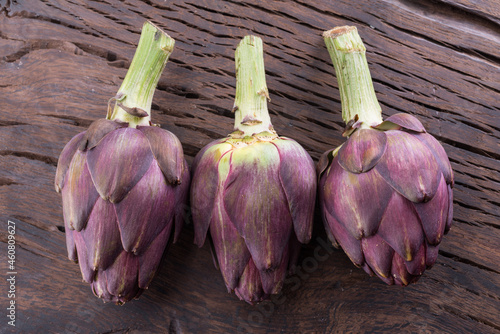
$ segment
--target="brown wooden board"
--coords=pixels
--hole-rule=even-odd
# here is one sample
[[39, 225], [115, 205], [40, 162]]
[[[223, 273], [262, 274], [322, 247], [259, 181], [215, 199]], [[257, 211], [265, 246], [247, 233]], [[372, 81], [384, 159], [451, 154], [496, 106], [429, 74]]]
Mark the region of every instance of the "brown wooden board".
[[[39, 333], [284, 333], [382, 333], [500, 333], [500, 3], [496, 0], [251, 1], [75, 0], [0, 0], [0, 310], [0, 332]], [[339, 92], [333, 68], [320, 33], [338, 25], [356, 25], [367, 47], [367, 56], [384, 117], [403, 111], [417, 116], [431, 134], [443, 144], [455, 173], [454, 225], [442, 243], [437, 263], [414, 285], [404, 288], [388, 285], [356, 268], [342, 251], [330, 248], [318, 213], [312, 242], [304, 247], [299, 263], [301, 270], [285, 282], [283, 294], [271, 301], [253, 307], [227, 293], [221, 275], [213, 265], [208, 244], [199, 249], [193, 243], [193, 225], [187, 224], [177, 244], [172, 245], [152, 286], [141, 298], [121, 306], [101, 302], [81, 279], [79, 267], [67, 259], [60, 198], [53, 186], [58, 156], [67, 141], [97, 119], [105, 116], [108, 99], [115, 94], [131, 62], [144, 20], [151, 20], [176, 39], [175, 49], [161, 79], [153, 102], [153, 121], [179, 136], [189, 163], [204, 145], [231, 132], [233, 124], [232, 108], [235, 88], [234, 49], [242, 36], [256, 34], [264, 40], [266, 74], [271, 100], [269, 107], [273, 124], [279, 135], [293, 137], [317, 160], [324, 151], [343, 143]], [[8, 326], [7, 225], [9, 220], [16, 223], [16, 327]]]

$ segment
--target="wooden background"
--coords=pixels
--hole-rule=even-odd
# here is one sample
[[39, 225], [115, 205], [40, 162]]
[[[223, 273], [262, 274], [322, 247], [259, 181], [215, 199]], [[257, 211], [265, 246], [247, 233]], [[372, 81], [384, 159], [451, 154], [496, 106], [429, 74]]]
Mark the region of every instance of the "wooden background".
[[[257, 333], [382, 333], [500, 333], [500, 100], [500, 3], [496, 0], [247, 1], [93, 0], [0, 0], [0, 289], [0, 333], [16, 332], [6, 322], [7, 220], [16, 222], [17, 254], [17, 333], [233, 333], [238, 331]], [[337, 25], [356, 25], [368, 49], [367, 56], [385, 117], [403, 111], [417, 116], [446, 149], [455, 173], [454, 225], [442, 243], [436, 265], [415, 285], [405, 288], [390, 286], [354, 267], [342, 251], [323, 248], [320, 240], [327, 240], [318, 214], [312, 243], [304, 247], [300, 261], [303, 274], [290, 277], [279, 300], [251, 307], [226, 291], [221, 275], [213, 266], [208, 244], [199, 249], [193, 244], [193, 225], [186, 226], [179, 242], [172, 246], [154, 283], [140, 299], [121, 306], [106, 304], [92, 295], [89, 285], [82, 283], [78, 266], [66, 258], [60, 195], [54, 191], [53, 181], [58, 157], [65, 143], [95, 120], [105, 116], [107, 101], [116, 93], [133, 56], [142, 24], [147, 19], [164, 28], [177, 42], [154, 98], [153, 120], [180, 137], [189, 163], [202, 146], [231, 132], [233, 122], [232, 109], [235, 88], [234, 50], [240, 38], [250, 33], [263, 37], [271, 117], [277, 133], [297, 139], [317, 161], [322, 152], [341, 143], [342, 124], [336, 77], [320, 33]]]

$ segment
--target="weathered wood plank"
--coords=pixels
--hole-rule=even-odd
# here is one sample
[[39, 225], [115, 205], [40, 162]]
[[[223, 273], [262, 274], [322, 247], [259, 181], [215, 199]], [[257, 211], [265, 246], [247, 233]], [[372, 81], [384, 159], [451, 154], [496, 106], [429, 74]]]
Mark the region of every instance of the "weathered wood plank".
[[[23, 332], [131, 333], [262, 332], [385, 332], [500, 333], [500, 119], [500, 5], [494, 0], [425, 1], [381, 0], [367, 2], [337, 1], [217, 1], [107, 0], [91, 1], [69, 0], [18, 1], [0, 0], [0, 221], [14, 220], [18, 227], [18, 328]], [[299, 262], [302, 270], [287, 281], [283, 295], [273, 302], [251, 307], [226, 292], [220, 273], [213, 266], [208, 245], [198, 250], [193, 244], [193, 226], [187, 225], [178, 243], [172, 246], [151, 289], [138, 300], [121, 307], [100, 302], [81, 281], [78, 266], [66, 259], [60, 196], [52, 189], [57, 157], [67, 141], [95, 120], [104, 116], [108, 99], [115, 94], [131, 61], [143, 21], [152, 20], [176, 39], [176, 46], [154, 97], [153, 120], [179, 136], [189, 162], [204, 145], [231, 132], [233, 121], [231, 111], [234, 95], [234, 50], [241, 36], [252, 33], [263, 37], [267, 80], [271, 97], [269, 106], [274, 126], [281, 135], [293, 137], [316, 159], [326, 150], [343, 142], [339, 95], [333, 69], [320, 32], [337, 25], [356, 24], [367, 46], [367, 56], [385, 117], [404, 110], [417, 116], [428, 130], [441, 141], [450, 158], [455, 174], [454, 226], [442, 243], [437, 264], [415, 285], [405, 288], [389, 287], [354, 267], [341, 250], [325, 249], [317, 240], [306, 246]], [[326, 240], [319, 215], [315, 227], [315, 237]], [[6, 249], [6, 228], [0, 230], [1, 249]], [[1, 251], [2, 273], [6, 262]]]

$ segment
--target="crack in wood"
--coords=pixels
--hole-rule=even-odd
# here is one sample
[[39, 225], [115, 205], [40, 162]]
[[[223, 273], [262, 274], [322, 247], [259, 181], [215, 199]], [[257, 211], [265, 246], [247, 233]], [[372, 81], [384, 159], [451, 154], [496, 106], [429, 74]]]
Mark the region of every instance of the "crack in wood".
[[450, 313], [455, 315], [463, 319], [471, 319], [479, 323], [484, 324], [494, 329], [499, 330], [500, 330], [500, 326], [499, 326], [492, 322], [484, 318], [477, 317], [456, 308], [451, 306], [443, 305], [443, 309]]
[[479, 268], [479, 269], [488, 271], [493, 273], [500, 274], [500, 271], [493, 269], [475, 262], [465, 258], [456, 255], [440, 249], [439, 254], [443, 256], [451, 259], [455, 261], [470, 265]]
[[470, 152], [496, 160], [500, 160], [500, 153], [488, 151], [479, 147], [456, 141], [452, 140], [433, 134], [438, 140], [445, 143], [456, 147]]
[[0, 156], [14, 156], [26, 158], [31, 160], [35, 160], [40, 161], [53, 166], [56, 167], [57, 165], [57, 159], [53, 157], [39, 154], [37, 153], [24, 151], [2, 150], [0, 150]]
[[15, 182], [15, 181], [8, 178], [2, 177], [0, 177], [0, 186], [16, 185], [20, 183]]
[[[19, 121], [4, 120], [0, 120], [0, 126], [12, 126], [25, 125], [29, 125], [28, 123], [18, 122]], [[6, 85], [5, 87], [7, 87]], [[1, 86], [0, 88], [2, 88]]]
[[500, 20], [487, 11], [472, 10], [472, 9], [462, 5], [457, 1], [452, 1], [440, 0], [436, 1], [432, 0], [425, 0], [417, 2], [409, 0], [398, 0], [398, 5], [403, 4], [414, 11], [417, 10], [421, 11], [426, 14], [426, 16], [435, 18], [442, 23], [443, 19], [452, 21], [456, 27], [462, 27], [465, 25], [473, 26], [477, 29], [477, 27], [482, 27], [478, 30], [485, 31], [489, 30], [497, 35], [500, 34]]

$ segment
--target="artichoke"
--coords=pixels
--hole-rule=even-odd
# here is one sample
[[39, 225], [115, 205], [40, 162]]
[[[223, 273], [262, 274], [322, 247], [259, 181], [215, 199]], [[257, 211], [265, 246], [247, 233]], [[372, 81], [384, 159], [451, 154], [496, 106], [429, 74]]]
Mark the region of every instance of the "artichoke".
[[63, 212], [68, 255], [71, 260], [79, 262], [83, 279], [91, 284], [94, 294], [104, 300], [121, 304], [138, 297], [149, 285], [158, 267], [163, 254], [170, 241], [177, 239], [183, 223], [182, 217], [188, 195], [190, 176], [181, 145], [176, 136], [169, 132], [151, 124], [149, 114], [154, 91], [174, 45], [174, 40], [147, 21], [143, 27], [139, 44], [131, 65], [116, 97], [112, 99], [107, 118], [97, 120], [90, 125], [88, 130], [77, 135], [65, 146], [59, 158], [55, 180], [55, 190], [62, 193]]
[[453, 174], [446, 152], [436, 139], [426, 131], [420, 121], [408, 114], [398, 113], [382, 121], [381, 109], [376, 98], [365, 55], [365, 48], [355, 27], [337, 27], [323, 34], [336, 71], [341, 98], [343, 118], [347, 125], [344, 135], [349, 136], [348, 140], [339, 148], [325, 152], [318, 163], [320, 205], [326, 229], [333, 244], [342, 247], [354, 264], [362, 268], [371, 275], [376, 275], [388, 284], [407, 285], [417, 281], [425, 270], [435, 263], [440, 242], [451, 226], [453, 205]]
[[233, 290], [240, 299], [252, 304], [266, 299], [280, 291], [286, 275], [296, 262], [302, 243], [307, 243], [311, 237], [316, 188], [316, 180], [314, 164], [308, 153], [295, 140], [278, 136], [271, 123], [267, 108], [268, 91], [265, 81], [262, 40], [254, 36], [246, 36], [237, 47], [235, 55], [237, 81], [234, 110], [235, 114], [235, 130], [227, 137], [210, 143], [197, 154], [192, 166], [191, 205], [196, 243], [200, 248], [204, 243], [209, 229], [214, 253], [229, 293]]

